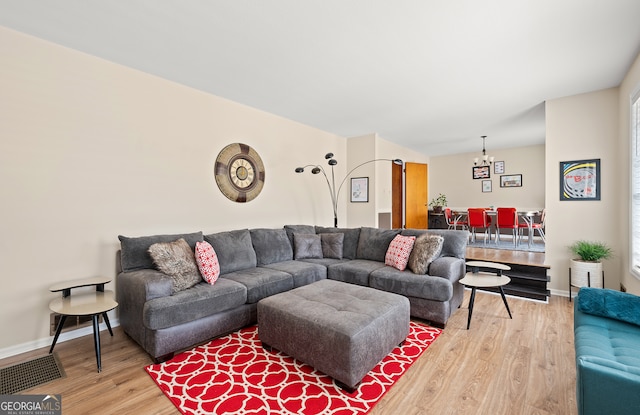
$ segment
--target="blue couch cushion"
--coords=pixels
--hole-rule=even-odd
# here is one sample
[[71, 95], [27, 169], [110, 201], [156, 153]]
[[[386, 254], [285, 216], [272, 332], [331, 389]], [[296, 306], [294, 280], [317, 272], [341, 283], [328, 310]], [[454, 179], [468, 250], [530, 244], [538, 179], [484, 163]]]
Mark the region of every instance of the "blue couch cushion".
[[605, 317], [622, 321], [640, 326], [640, 297], [632, 294], [606, 289], [584, 287], [580, 289], [576, 302], [581, 312]]

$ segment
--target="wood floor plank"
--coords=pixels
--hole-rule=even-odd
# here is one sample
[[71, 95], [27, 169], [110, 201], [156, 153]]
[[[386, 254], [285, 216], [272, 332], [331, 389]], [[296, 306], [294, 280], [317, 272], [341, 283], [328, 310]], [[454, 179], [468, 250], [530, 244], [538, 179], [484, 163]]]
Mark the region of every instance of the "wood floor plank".
[[[470, 330], [466, 329], [469, 293], [467, 289], [462, 307], [455, 312], [441, 335], [372, 410], [371, 415], [466, 414], [554, 414], [573, 415], [577, 413], [575, 398], [575, 367], [573, 343], [573, 308], [566, 298], [552, 296], [548, 304], [508, 297], [514, 320], [509, 319], [500, 295], [478, 291]], [[56, 352], [66, 372], [66, 377], [24, 392], [28, 394], [62, 394], [64, 415], [128, 413], [151, 414], [179, 414], [173, 404], [166, 398], [144, 370], [145, 366], [152, 363], [150, 357], [118, 328], [114, 328], [114, 338], [102, 331], [102, 373], [97, 372], [91, 335], [56, 345]], [[48, 348], [0, 360], [0, 367], [47, 354]]]

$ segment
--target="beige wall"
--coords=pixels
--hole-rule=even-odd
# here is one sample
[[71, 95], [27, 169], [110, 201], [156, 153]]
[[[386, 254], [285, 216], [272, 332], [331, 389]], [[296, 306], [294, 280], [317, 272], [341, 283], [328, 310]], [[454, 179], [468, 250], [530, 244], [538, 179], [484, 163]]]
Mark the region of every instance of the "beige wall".
[[494, 157], [496, 161], [505, 161], [505, 175], [522, 174], [522, 187], [512, 188], [500, 188], [500, 174], [494, 174], [493, 165], [491, 170], [492, 192], [482, 193], [482, 179], [472, 179], [472, 170], [474, 158], [481, 154], [481, 141], [478, 142], [478, 150], [473, 152], [446, 156], [432, 157], [429, 164], [429, 201], [440, 193], [447, 195], [448, 205], [455, 208], [512, 206], [525, 210], [545, 208], [545, 186], [544, 177], [545, 155], [544, 145], [495, 150], [490, 147], [490, 138], [487, 138], [487, 154]]
[[[575, 241], [583, 239], [601, 241], [611, 245], [615, 252], [615, 258], [604, 262], [606, 288], [619, 289], [622, 253], [628, 245], [621, 243], [616, 215], [621, 203], [625, 203], [623, 196], [627, 190], [622, 187], [621, 179], [626, 174], [620, 170], [620, 159], [626, 156], [621, 155], [617, 146], [619, 121], [618, 116], [618, 89], [614, 88], [585, 94], [552, 100], [546, 102], [546, 199], [548, 212], [546, 226], [547, 230], [546, 263], [551, 266], [550, 274], [551, 278], [550, 289], [568, 292], [568, 274], [569, 262], [572, 256], [567, 247]], [[563, 161], [587, 159], [597, 158], [601, 160], [601, 201], [559, 201], [559, 163]]]
[[[389, 161], [379, 161], [374, 163], [368, 163], [356, 169], [345, 182], [341, 193], [346, 195], [348, 222], [349, 227], [367, 226], [372, 227], [378, 227], [378, 213], [391, 213], [392, 207], [392, 175]], [[422, 154], [398, 145], [383, 138], [376, 134], [369, 134], [364, 136], [349, 138], [347, 142], [349, 163], [348, 172], [360, 164], [369, 160], [382, 159], [400, 159], [404, 162], [427, 163], [429, 158]], [[350, 203], [350, 177], [369, 177], [369, 203]]]
[[[294, 174], [295, 166], [324, 162], [324, 153], [334, 152], [339, 160], [346, 160], [346, 142], [343, 138], [47, 42], [0, 27], [0, 176], [1, 212], [0, 233], [0, 277], [3, 288], [0, 293], [0, 356], [49, 344], [48, 302], [57, 295], [49, 292], [47, 287], [60, 281], [98, 275], [115, 276], [114, 256], [119, 247], [118, 234], [133, 236], [202, 230], [206, 233], [239, 228], [278, 227], [288, 223], [334, 225], [326, 181], [310, 173]], [[214, 159], [225, 145], [239, 141], [255, 147], [266, 167], [266, 182], [262, 193], [252, 202], [240, 204], [227, 200], [218, 189], [213, 176]], [[344, 176], [346, 164], [337, 165], [337, 175]], [[344, 203], [340, 207], [344, 217], [346, 210]]]

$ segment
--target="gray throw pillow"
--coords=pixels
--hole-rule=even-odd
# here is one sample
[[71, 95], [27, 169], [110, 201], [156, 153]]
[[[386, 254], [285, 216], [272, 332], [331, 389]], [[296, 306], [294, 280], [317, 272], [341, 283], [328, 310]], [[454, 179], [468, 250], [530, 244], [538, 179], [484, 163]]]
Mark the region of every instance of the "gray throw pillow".
[[294, 243], [294, 258], [299, 259], [322, 258], [323, 254], [320, 235], [293, 233]]
[[325, 258], [342, 259], [343, 255], [343, 251], [344, 233], [324, 233], [320, 235], [321, 239], [322, 251], [322, 256]]
[[317, 234], [330, 233], [344, 233], [343, 254], [343, 258], [350, 259], [356, 259], [357, 250], [361, 229], [362, 228], [333, 228], [316, 226], [315, 228]]
[[444, 238], [439, 235], [424, 234], [416, 238], [413, 248], [408, 261], [408, 267], [414, 274], [427, 274], [429, 266], [435, 259], [439, 257], [443, 246]]
[[194, 254], [189, 245], [183, 238], [172, 242], [161, 242], [152, 244], [149, 248], [149, 253], [158, 270], [171, 277], [172, 281], [172, 291], [175, 293], [191, 287], [203, 280], [198, 270]]

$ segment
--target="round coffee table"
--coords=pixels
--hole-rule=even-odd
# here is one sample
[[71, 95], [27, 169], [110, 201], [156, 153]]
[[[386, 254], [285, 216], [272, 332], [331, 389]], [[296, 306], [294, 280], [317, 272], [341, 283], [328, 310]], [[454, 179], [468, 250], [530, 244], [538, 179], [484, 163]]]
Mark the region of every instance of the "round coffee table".
[[[503, 288], [503, 286], [510, 282], [510, 278], [506, 276], [502, 275], [502, 271], [507, 271], [512, 268], [504, 264], [480, 261], [470, 261], [466, 263], [467, 267], [471, 267], [471, 272], [467, 272], [466, 274], [459, 282], [472, 290], [469, 305], [469, 309], [467, 327], [468, 331], [472, 315], [476, 292], [477, 288], [498, 287], [505, 306], [510, 318], [512, 317]], [[490, 271], [480, 271], [481, 268]]]

